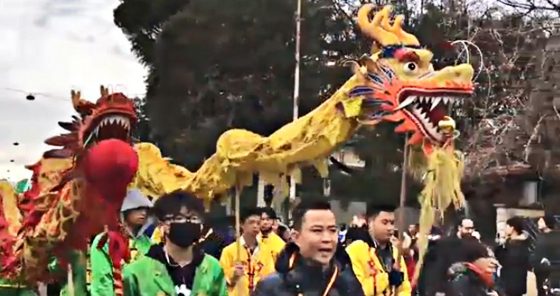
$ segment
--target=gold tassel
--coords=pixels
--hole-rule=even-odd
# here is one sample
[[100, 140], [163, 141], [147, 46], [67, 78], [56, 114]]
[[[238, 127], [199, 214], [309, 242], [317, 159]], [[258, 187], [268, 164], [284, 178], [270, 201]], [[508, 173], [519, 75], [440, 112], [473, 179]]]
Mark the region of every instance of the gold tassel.
[[464, 203], [464, 196], [461, 190], [461, 181], [464, 165], [461, 151], [454, 151], [448, 147], [444, 148], [435, 147], [431, 154], [426, 158], [421, 150], [411, 151], [409, 166], [414, 176], [423, 176], [424, 188], [420, 194], [419, 198], [419, 202], [421, 206], [420, 221], [420, 234], [418, 243], [420, 259], [416, 267], [414, 281], [418, 278], [419, 272], [423, 264], [423, 258], [427, 250], [428, 244], [428, 237], [435, 220], [435, 216], [438, 212], [442, 215], [452, 203], [456, 209], [462, 207]]
[[407, 172], [416, 180], [421, 181], [426, 173], [426, 169], [428, 166], [428, 160], [425, 153], [422, 149], [421, 145], [409, 145], [409, 151], [408, 160], [407, 167], [408, 165]]

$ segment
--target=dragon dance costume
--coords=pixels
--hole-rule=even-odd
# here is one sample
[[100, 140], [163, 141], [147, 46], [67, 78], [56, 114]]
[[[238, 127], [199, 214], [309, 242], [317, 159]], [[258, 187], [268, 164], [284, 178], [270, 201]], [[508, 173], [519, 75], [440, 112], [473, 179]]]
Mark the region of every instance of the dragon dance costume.
[[[28, 167], [33, 173], [31, 190], [19, 195], [4, 188], [0, 191], [3, 206], [0, 210], [0, 272], [5, 277], [20, 282], [31, 283], [54, 280], [47, 267], [53, 255], [57, 257], [61, 266], [67, 266], [71, 259], [66, 256], [71, 250], [86, 251], [87, 239], [109, 228], [112, 243], [109, 249], [114, 273], [120, 273], [121, 264], [129, 259], [125, 239], [119, 233], [119, 209], [128, 187], [138, 188], [147, 196], [157, 197], [181, 188], [195, 194], [208, 204], [216, 197], [226, 193], [233, 187], [238, 189], [251, 184], [253, 174], [258, 173], [266, 182], [286, 190], [288, 177], [293, 176], [299, 181], [302, 166], [314, 166], [324, 178], [328, 174], [327, 158], [354, 135], [361, 126], [373, 126], [385, 122], [400, 122], [395, 133], [412, 133], [408, 143], [411, 147], [410, 166], [425, 185], [420, 197], [422, 234], [429, 231], [436, 209], [444, 209], [453, 204], [460, 206], [463, 201], [460, 186], [462, 159], [454, 149], [455, 125], [447, 112], [453, 101], [473, 93], [473, 67], [467, 63], [435, 71], [431, 63], [433, 52], [421, 47], [416, 37], [402, 30], [402, 15], [390, 22], [390, 7], [385, 7], [370, 20], [371, 5], [366, 5], [358, 12], [358, 23], [362, 31], [374, 40], [372, 53], [349, 62], [355, 73], [334, 94], [315, 109], [266, 137], [241, 129], [227, 130], [217, 141], [216, 150], [196, 172], [191, 172], [163, 157], [155, 145], [148, 143], [131, 144], [130, 131], [136, 120], [133, 102], [121, 93], [110, 93], [102, 86], [100, 98], [94, 103], [82, 99], [79, 92], [72, 92], [72, 103], [78, 115], [70, 122], [59, 123], [68, 133], [48, 139], [46, 144], [61, 147], [45, 152], [41, 161]], [[115, 294], [120, 295], [123, 283], [115, 279]]]

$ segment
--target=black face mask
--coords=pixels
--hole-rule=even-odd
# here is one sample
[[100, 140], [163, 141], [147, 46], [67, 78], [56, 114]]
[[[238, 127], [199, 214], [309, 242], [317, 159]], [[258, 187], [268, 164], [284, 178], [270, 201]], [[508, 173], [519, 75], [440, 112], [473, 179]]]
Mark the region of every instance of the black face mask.
[[167, 237], [171, 242], [178, 246], [182, 248], [186, 248], [196, 243], [200, 239], [201, 235], [201, 224], [197, 224], [188, 222], [184, 222], [182, 223], [171, 223]]

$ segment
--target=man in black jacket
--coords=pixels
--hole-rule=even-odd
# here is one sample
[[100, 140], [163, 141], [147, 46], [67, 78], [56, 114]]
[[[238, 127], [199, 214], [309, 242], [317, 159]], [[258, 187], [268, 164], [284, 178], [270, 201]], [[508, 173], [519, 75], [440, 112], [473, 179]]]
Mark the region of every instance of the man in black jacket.
[[536, 239], [534, 251], [530, 258], [530, 262], [534, 270], [536, 278], [536, 282], [539, 296], [547, 295], [547, 291], [545, 291], [544, 286], [545, 282], [553, 269], [558, 269], [558, 264], [552, 264], [558, 262], [560, 258], [557, 251], [560, 246], [560, 232], [556, 228], [556, 221], [553, 215], [546, 215], [538, 220], [539, 229], [542, 233]]
[[293, 211], [294, 227], [294, 243], [288, 243], [278, 258], [276, 264], [277, 272], [260, 281], [252, 295], [257, 296], [276, 295], [274, 296], [311, 295], [345, 296], [344, 295], [360, 296], [364, 295], [361, 287], [353, 272], [349, 258], [343, 249], [337, 249], [338, 235], [336, 220], [328, 202], [303, 202]]

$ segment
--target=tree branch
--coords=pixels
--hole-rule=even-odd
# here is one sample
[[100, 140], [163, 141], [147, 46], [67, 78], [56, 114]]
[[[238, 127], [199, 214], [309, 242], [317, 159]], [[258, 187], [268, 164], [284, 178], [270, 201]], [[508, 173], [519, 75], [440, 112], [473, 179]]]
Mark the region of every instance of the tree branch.
[[533, 142], [537, 139], [542, 122], [546, 117], [546, 115], [542, 115], [537, 122], [529, 139], [525, 146], [524, 157], [524, 161], [528, 163], [529, 163], [529, 156], [531, 155], [532, 151], [532, 146]]

